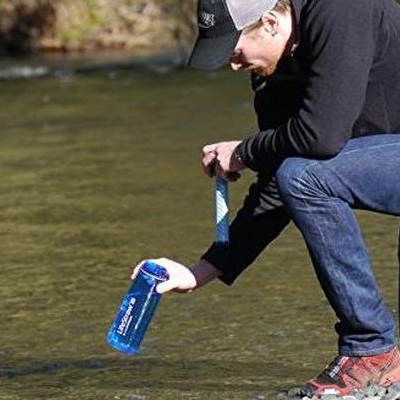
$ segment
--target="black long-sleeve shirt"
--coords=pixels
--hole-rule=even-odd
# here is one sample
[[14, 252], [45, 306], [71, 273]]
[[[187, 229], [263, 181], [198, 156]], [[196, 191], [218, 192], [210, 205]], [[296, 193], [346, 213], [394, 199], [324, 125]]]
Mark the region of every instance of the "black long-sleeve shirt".
[[400, 6], [393, 0], [292, 0], [299, 38], [298, 45], [293, 55], [282, 59], [277, 71], [268, 78], [252, 77], [260, 133], [244, 140], [239, 146], [238, 151], [245, 165], [258, 173], [258, 181], [252, 185], [243, 206], [230, 226], [230, 245], [225, 249], [213, 245], [202, 257], [224, 272], [221, 280], [230, 284], [286, 226], [290, 219], [275, 187], [273, 176], [282, 161], [288, 157], [329, 158], [338, 154], [350, 138], [369, 134], [400, 133]]

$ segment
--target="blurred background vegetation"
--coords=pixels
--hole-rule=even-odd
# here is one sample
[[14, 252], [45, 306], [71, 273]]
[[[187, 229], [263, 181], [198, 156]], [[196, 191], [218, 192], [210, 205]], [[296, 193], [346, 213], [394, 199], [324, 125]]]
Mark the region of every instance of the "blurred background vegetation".
[[95, 51], [105, 49], [117, 49], [137, 52], [141, 50], [160, 50], [164, 51], [180, 49], [189, 46], [195, 35], [195, 16], [196, 0], [55, 0], [0, 0], [0, 54], [16, 55], [42, 51], [68, 52], [73, 51]]
[[125, 50], [137, 53], [141, 50], [166, 51], [184, 50], [191, 47], [196, 33], [195, 18], [196, 0], [33, 0], [0, 0], [0, 55], [6, 54], [10, 55], [27, 54], [39, 51], [67, 52], [74, 51], [93, 51], [114, 49]]

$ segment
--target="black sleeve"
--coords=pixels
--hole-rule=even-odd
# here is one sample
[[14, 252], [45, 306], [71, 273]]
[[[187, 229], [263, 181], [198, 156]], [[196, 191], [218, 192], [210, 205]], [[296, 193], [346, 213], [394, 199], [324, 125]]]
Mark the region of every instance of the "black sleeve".
[[309, 9], [304, 10], [301, 23], [299, 50], [302, 64], [307, 66], [305, 92], [298, 112], [277, 128], [266, 130], [244, 140], [239, 147], [239, 153], [245, 165], [256, 171], [268, 171], [272, 174], [284, 159], [291, 156], [318, 158], [328, 158], [337, 155], [351, 136], [352, 128], [364, 105], [366, 89], [374, 54], [374, 23], [374, 3], [364, 0], [316, 0], [308, 2]]
[[[259, 174], [258, 181], [251, 186], [243, 206], [230, 226], [230, 246], [223, 248], [219, 247], [214, 243], [202, 257], [224, 273], [220, 278], [225, 283], [231, 285], [235, 280], [280, 233], [289, 222], [290, 218], [285, 209], [275, 184], [274, 178], [267, 175]], [[298, 110], [304, 84], [302, 75], [295, 60], [287, 58], [280, 65], [273, 77], [264, 78], [251, 74], [251, 83], [255, 94], [254, 104], [260, 129], [268, 129], [277, 127], [285, 121]]]
[[249, 264], [251, 264], [266, 246], [274, 240], [287, 225], [291, 220], [281, 200], [273, 179], [267, 179], [259, 176], [258, 181], [251, 186], [243, 206], [239, 211], [237, 215], [230, 225], [230, 241], [228, 246], [224, 247], [219, 247], [214, 243], [201, 258], [206, 260], [218, 269], [224, 273], [219, 279], [230, 286]]

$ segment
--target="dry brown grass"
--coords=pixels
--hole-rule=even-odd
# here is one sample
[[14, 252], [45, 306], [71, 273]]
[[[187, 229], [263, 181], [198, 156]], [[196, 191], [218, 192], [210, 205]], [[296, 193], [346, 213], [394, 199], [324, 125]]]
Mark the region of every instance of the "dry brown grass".
[[156, 49], [184, 47], [193, 40], [195, 21], [195, 0], [177, 1], [173, 0], [27, 0], [0, 0], [0, 44], [2, 52], [21, 53], [37, 50], [65, 51], [74, 50], [90, 50], [108, 48], [115, 48], [133, 50], [141, 48], [152, 48]]

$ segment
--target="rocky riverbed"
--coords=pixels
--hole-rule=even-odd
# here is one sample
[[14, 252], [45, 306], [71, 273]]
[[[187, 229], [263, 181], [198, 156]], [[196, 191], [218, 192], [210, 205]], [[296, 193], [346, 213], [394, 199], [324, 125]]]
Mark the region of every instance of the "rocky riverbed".
[[320, 397], [310, 396], [304, 388], [296, 387], [282, 392], [278, 394], [278, 400], [351, 400], [396, 400], [400, 399], [400, 382], [389, 387], [384, 387], [374, 384], [367, 387], [366, 389], [358, 391], [352, 395], [344, 396], [340, 396], [333, 394], [327, 394]]

